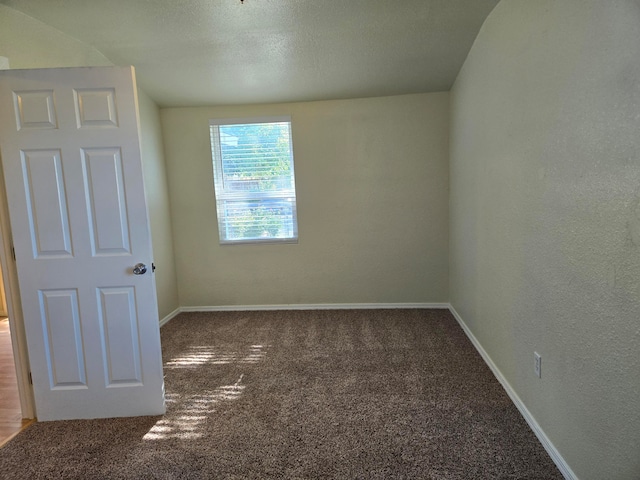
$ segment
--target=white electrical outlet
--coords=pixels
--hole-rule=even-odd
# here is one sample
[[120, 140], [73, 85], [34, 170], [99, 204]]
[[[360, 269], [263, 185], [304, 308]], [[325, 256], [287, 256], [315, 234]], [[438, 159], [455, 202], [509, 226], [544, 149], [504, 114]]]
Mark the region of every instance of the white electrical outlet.
[[541, 355], [536, 352], [534, 352], [534, 369], [535, 375], [539, 378], [541, 378]]

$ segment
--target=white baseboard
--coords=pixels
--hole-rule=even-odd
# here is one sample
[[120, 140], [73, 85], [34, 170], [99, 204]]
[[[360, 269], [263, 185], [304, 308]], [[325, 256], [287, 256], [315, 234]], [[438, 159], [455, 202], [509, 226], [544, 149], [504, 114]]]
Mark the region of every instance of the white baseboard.
[[267, 305], [237, 305], [215, 306], [194, 306], [182, 307], [178, 310], [182, 312], [198, 312], [221, 311], [248, 311], [271, 310], [319, 310], [342, 309], [450, 309], [449, 303], [378, 303], [370, 304], [350, 303], [348, 304], [289, 304]]
[[449, 309], [473, 345], [482, 357], [485, 362], [489, 367], [525, 420], [533, 431], [564, 477], [568, 480], [578, 480], [578, 478], [550, 440], [509, 383], [487, 353], [457, 312], [453, 306], [449, 305]]
[[159, 323], [160, 327], [164, 326], [166, 324], [172, 319], [179, 314], [182, 310], [179, 306], [178, 308], [177, 308], [173, 311], [163, 318], [161, 319]]

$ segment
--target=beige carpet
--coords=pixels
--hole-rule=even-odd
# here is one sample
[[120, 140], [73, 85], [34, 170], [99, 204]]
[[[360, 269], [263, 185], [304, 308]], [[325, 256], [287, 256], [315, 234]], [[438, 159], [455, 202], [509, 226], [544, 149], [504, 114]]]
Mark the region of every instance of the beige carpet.
[[0, 449], [0, 477], [10, 479], [395, 479], [557, 479], [563, 478], [494, 377], [447, 310], [346, 310], [320, 311], [200, 313], [181, 314], [162, 329], [168, 411], [164, 417], [37, 423]]

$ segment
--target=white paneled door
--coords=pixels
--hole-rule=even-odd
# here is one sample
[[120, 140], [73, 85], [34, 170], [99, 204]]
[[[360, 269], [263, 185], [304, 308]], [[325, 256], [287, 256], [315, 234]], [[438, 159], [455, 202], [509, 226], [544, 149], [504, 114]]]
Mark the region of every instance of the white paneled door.
[[18, 275], [22, 311], [25, 325], [37, 416], [41, 420], [151, 415], [164, 413], [163, 375], [150, 234], [141, 167], [136, 86], [133, 68], [99, 67], [32, 70], [0, 70], [0, 147]]

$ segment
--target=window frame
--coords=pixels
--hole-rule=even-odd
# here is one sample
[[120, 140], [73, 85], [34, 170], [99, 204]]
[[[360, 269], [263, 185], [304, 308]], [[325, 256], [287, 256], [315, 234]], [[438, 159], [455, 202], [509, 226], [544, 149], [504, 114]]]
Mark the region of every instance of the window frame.
[[[209, 119], [209, 127], [210, 147], [213, 169], [214, 197], [218, 227], [219, 245], [277, 244], [298, 244], [297, 199], [295, 177], [295, 162], [293, 152], [293, 144], [292, 119], [291, 115], [276, 115], [268, 116]], [[226, 191], [224, 184], [224, 172], [222, 161], [220, 131], [217, 127], [231, 125], [241, 125], [275, 123], [285, 123], [289, 123], [289, 146], [291, 189], [283, 189], [260, 192], [250, 192]], [[274, 237], [243, 239], [224, 239], [223, 235], [221, 217], [226, 218], [224, 214], [224, 201], [256, 201], [284, 199], [292, 199], [292, 236], [280, 238]], [[217, 143], [213, 140], [214, 126], [217, 137]], [[214, 143], [217, 149], [214, 153]]]

